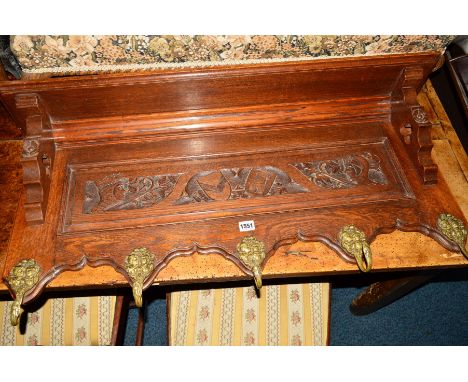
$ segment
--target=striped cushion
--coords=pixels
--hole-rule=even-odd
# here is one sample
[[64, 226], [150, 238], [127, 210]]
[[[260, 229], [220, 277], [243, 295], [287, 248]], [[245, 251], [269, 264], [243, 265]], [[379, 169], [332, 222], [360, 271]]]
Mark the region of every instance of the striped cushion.
[[261, 291], [261, 297], [257, 298], [254, 287], [203, 290], [174, 292], [170, 294], [170, 345], [326, 345], [328, 341], [328, 334], [330, 287], [328, 283], [317, 283], [313, 284], [296, 284], [264, 286]]
[[27, 314], [27, 321], [25, 333], [20, 333], [21, 324], [15, 327], [10, 325], [10, 308], [13, 301], [0, 301], [0, 345], [110, 345], [112, 330], [116, 296], [97, 296], [92, 297], [57, 298], [50, 299], [37, 311]]

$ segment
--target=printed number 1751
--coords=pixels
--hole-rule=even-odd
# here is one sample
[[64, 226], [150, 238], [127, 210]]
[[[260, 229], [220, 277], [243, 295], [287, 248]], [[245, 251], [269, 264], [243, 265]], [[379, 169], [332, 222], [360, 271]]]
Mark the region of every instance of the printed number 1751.
[[255, 224], [253, 220], [249, 220], [251, 221], [245, 221], [239, 222], [239, 228], [240, 232], [252, 231], [255, 230]]

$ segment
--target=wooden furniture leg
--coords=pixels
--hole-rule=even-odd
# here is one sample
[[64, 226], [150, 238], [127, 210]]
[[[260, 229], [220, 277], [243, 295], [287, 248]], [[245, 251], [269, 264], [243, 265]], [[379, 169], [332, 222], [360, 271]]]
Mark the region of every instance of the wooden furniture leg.
[[[130, 307], [135, 307], [130, 295], [126, 294], [125, 295], [117, 296], [115, 310], [111, 343], [114, 346], [122, 346], [124, 342], [125, 333], [128, 317]], [[143, 343], [143, 338], [145, 322], [145, 316], [146, 304], [142, 308], [138, 308], [138, 322], [135, 342], [135, 346], [141, 346]]]
[[115, 308], [113, 327], [112, 333], [111, 344], [114, 346], [119, 346], [123, 345], [124, 338], [128, 315], [130, 299], [130, 296], [126, 295], [120, 295], [122, 296], [117, 296]]
[[168, 346], [170, 345], [171, 327], [170, 313], [171, 309], [171, 294], [172, 293], [168, 292], [166, 294], [166, 336], [167, 340], [166, 345]]
[[359, 316], [372, 313], [386, 306], [426, 283], [441, 272], [437, 270], [438, 271], [429, 271], [419, 272], [411, 275], [373, 283], [353, 300], [349, 308], [352, 314]]

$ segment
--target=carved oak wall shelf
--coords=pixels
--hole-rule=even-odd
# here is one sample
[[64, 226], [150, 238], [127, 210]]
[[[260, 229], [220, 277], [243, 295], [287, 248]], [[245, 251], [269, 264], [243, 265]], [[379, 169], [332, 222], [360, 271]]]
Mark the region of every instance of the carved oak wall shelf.
[[[151, 285], [158, 272], [174, 257], [200, 253], [218, 253], [236, 264], [261, 287], [261, 268], [278, 247], [298, 240], [324, 242], [345, 261], [355, 263], [363, 271], [370, 270], [373, 258], [368, 244], [379, 234], [396, 230], [419, 231], [433, 238], [450, 251], [464, 250], [466, 221], [431, 159], [430, 124], [415, 95], [440, 57], [434, 53], [367, 57], [166, 71], [136, 74], [116, 74], [7, 82], [0, 84], [1, 99], [26, 135], [23, 157], [26, 219], [34, 236], [24, 238], [10, 247], [3, 277], [20, 304], [32, 300], [60, 271], [81, 269], [86, 263], [96, 267], [107, 263], [126, 276], [140, 304], [142, 290]], [[18, 276], [32, 268], [37, 274], [18, 282]], [[22, 260], [34, 259], [33, 267], [21, 268]], [[243, 232], [238, 223], [245, 222], [243, 228], [256, 230]]]

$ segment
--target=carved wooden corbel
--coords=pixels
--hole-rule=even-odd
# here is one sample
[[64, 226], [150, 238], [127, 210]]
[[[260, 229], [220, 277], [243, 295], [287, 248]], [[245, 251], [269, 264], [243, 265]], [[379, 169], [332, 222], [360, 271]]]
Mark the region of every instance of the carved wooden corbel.
[[16, 108], [21, 112], [26, 133], [23, 145], [23, 155], [21, 160], [23, 168], [23, 182], [25, 186], [25, 214], [27, 223], [32, 224], [42, 223], [45, 218], [50, 181], [51, 168], [53, 163], [55, 150], [54, 145], [50, 139], [50, 123], [49, 118], [45, 110], [41, 104], [39, 96], [35, 94], [20, 94], [15, 97]]
[[405, 69], [402, 74], [392, 94], [392, 121], [394, 125], [398, 130], [410, 156], [418, 171], [422, 179], [424, 184], [432, 184], [437, 183], [437, 165], [432, 161], [431, 154], [433, 145], [431, 138], [431, 124], [427, 117], [426, 113], [417, 100], [417, 91], [419, 87], [425, 80], [424, 72], [421, 68], [416, 67]]

